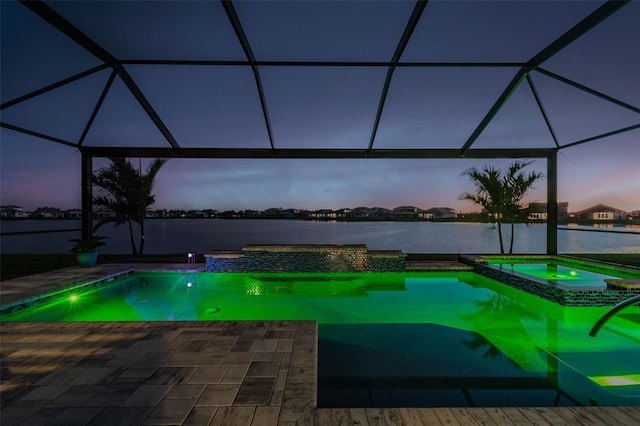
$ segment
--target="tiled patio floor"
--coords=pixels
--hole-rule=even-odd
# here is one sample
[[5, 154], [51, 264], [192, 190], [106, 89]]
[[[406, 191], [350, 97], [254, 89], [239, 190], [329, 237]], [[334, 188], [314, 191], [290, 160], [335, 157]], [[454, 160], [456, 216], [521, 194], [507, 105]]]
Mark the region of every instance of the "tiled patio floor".
[[182, 425], [233, 424], [270, 425], [292, 423], [315, 406], [316, 382], [316, 323], [291, 321], [275, 322], [246, 321], [242, 322], [191, 322], [33, 323], [3, 323], [0, 342], [2, 348], [1, 425], [35, 424], [148, 425]]
[[[501, 424], [640, 424], [640, 408], [592, 408], [484, 409], [480, 408], [412, 409], [316, 409], [317, 359], [317, 325], [311, 321], [245, 321], [195, 322], [138, 322], [2, 323], [0, 333], [1, 371], [0, 396], [0, 425], [264, 425], [359, 424], [364, 425]], [[119, 274], [131, 270], [203, 270], [201, 265], [137, 265], [102, 265], [88, 269], [73, 268], [2, 282], [0, 292], [2, 305], [80, 282]]]

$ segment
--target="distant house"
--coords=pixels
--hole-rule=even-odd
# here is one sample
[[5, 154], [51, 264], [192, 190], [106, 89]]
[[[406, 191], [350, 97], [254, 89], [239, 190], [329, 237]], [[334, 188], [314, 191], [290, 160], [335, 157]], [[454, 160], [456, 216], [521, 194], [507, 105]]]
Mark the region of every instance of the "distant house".
[[422, 214], [422, 218], [427, 219], [450, 219], [457, 218], [457, 214], [454, 209], [445, 207], [435, 207], [425, 210]]
[[289, 213], [296, 215], [304, 213], [303, 212], [303, 210], [291, 208], [289, 208], [282, 211]]
[[229, 210], [221, 212], [219, 212], [217, 217], [223, 219], [227, 219], [240, 218], [244, 216], [240, 213], [233, 210]]
[[[535, 220], [546, 221], [548, 217], [547, 207], [547, 203], [530, 203], [528, 207], [529, 211], [528, 220]], [[564, 219], [568, 218], [568, 202], [557, 202], [557, 219]]]
[[63, 213], [60, 209], [52, 207], [39, 207], [34, 212], [34, 216], [36, 217], [48, 219], [58, 219], [64, 217]]
[[401, 206], [393, 209], [392, 215], [394, 219], [402, 220], [406, 220], [417, 219], [422, 211], [423, 210], [419, 208], [414, 206]]
[[626, 219], [627, 215], [625, 211], [609, 206], [602, 204], [598, 204], [596, 205], [580, 211], [575, 214], [576, 218], [580, 219], [584, 219], [598, 221], [603, 221], [622, 220]]
[[264, 217], [273, 218], [278, 218], [282, 211], [282, 208], [276, 207], [274, 208], [269, 208], [263, 211], [262, 214]]
[[386, 219], [391, 218], [393, 213], [392, 210], [380, 207], [374, 207], [370, 209], [369, 208], [369, 213], [368, 217], [370, 217], [380, 219]]
[[81, 219], [82, 217], [82, 210], [80, 209], [71, 209], [62, 212], [64, 218], [67, 219]]
[[347, 208], [343, 208], [335, 211], [337, 219], [342, 220], [346, 218], [347, 218], [351, 211], [351, 209]]
[[281, 211], [278, 215], [279, 218], [286, 219], [294, 219], [300, 216], [301, 212], [297, 209], [289, 208], [290, 209], [285, 209]]
[[380, 207], [357, 207], [349, 211], [346, 216], [348, 219], [357, 220], [364, 219], [368, 220], [372, 220], [389, 219], [393, 217], [393, 212], [392, 210]]
[[370, 209], [367, 207], [357, 207], [353, 209], [352, 209], [347, 213], [347, 217], [351, 219], [355, 219], [366, 218], [369, 214]]
[[188, 210], [186, 213], [186, 217], [191, 218], [202, 218], [207, 217], [205, 214], [205, 212], [201, 210]]
[[338, 217], [335, 211], [328, 209], [322, 209], [320, 210], [316, 210], [309, 213], [309, 217], [313, 219], [320, 220], [334, 220]]
[[30, 216], [30, 214], [24, 211], [22, 207], [13, 205], [6, 206], [0, 206], [0, 217], [5, 218], [26, 218]]
[[115, 218], [116, 216], [115, 212], [105, 209], [99, 209], [101, 210], [94, 211], [94, 217], [100, 219], [108, 219]]

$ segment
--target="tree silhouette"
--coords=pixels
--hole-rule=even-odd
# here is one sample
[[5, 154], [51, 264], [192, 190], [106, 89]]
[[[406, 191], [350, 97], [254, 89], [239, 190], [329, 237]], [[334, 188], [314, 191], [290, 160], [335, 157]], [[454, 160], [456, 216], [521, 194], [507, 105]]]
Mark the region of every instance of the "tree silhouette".
[[505, 253], [502, 230], [502, 222], [510, 223], [511, 229], [511, 235], [509, 249], [509, 255], [513, 252], [515, 222], [527, 222], [528, 210], [524, 203], [524, 197], [533, 184], [544, 176], [542, 173], [534, 171], [527, 174], [522, 170], [533, 162], [514, 161], [504, 173], [492, 166], [486, 166], [479, 170], [475, 168], [469, 169], [462, 174], [469, 176], [475, 184], [476, 188], [475, 193], [463, 193], [460, 198], [473, 201], [483, 207], [490, 220], [496, 223], [499, 236], [500, 250], [501, 255]]
[[[92, 199], [94, 204], [105, 208], [113, 212], [114, 216], [102, 219], [97, 226], [98, 227], [106, 223], [114, 223], [117, 227], [124, 224], [128, 225], [132, 254], [144, 254], [145, 232], [144, 222], [146, 210], [155, 202], [155, 197], [152, 193], [153, 186], [156, 175], [166, 160], [162, 159], [155, 159], [143, 174], [141, 164], [137, 169], [127, 160], [123, 158], [110, 158], [111, 166], [98, 170], [93, 177], [93, 184], [99, 188], [99, 194]], [[139, 250], [137, 248], [133, 224], [138, 223], [140, 229]]]

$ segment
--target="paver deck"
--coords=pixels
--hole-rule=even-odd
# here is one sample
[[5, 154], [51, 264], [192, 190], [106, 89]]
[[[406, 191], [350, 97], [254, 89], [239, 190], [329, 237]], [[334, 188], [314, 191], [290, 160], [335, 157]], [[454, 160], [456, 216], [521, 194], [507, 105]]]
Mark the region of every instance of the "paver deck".
[[[317, 363], [317, 324], [312, 321], [234, 321], [194, 322], [133, 322], [1, 323], [0, 335], [1, 369], [0, 396], [0, 421], [2, 425], [84, 424], [93, 425], [336, 425], [349, 424], [372, 425], [435, 425], [439, 424], [486, 425], [520, 424], [563, 425], [585, 424], [614, 425], [640, 424], [640, 407], [482, 408], [316, 409]], [[100, 265], [94, 268], [73, 268], [2, 282], [0, 289], [3, 304], [84, 280], [94, 279], [131, 270], [200, 270], [201, 265], [137, 265]]]

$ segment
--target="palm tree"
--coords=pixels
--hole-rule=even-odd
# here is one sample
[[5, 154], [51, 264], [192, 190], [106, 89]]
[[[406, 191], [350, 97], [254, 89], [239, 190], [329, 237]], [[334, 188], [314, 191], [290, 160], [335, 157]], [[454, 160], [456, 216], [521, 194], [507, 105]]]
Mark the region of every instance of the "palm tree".
[[479, 170], [475, 168], [469, 169], [462, 174], [469, 176], [474, 181], [476, 188], [475, 193], [463, 193], [460, 198], [473, 201], [483, 207], [489, 217], [497, 226], [501, 254], [505, 254], [502, 230], [502, 223], [507, 220], [511, 226], [511, 234], [509, 250], [509, 254], [512, 254], [513, 250], [515, 223], [519, 221], [526, 221], [528, 212], [523, 203], [524, 197], [535, 182], [545, 175], [536, 171], [526, 174], [521, 170], [533, 162], [514, 161], [504, 174], [493, 166], [486, 166]]
[[513, 248], [515, 229], [515, 223], [518, 221], [527, 223], [529, 210], [524, 204], [524, 198], [527, 192], [532, 188], [536, 181], [544, 177], [544, 173], [533, 171], [526, 175], [522, 170], [533, 162], [532, 161], [526, 162], [516, 161], [510, 165], [504, 177], [505, 186], [507, 193], [506, 197], [508, 201], [506, 218], [510, 220], [511, 232], [509, 254], [512, 254]]
[[500, 247], [500, 253], [504, 254], [504, 248], [502, 232], [502, 221], [505, 202], [505, 196], [502, 183], [501, 172], [492, 166], [486, 166], [481, 170], [473, 168], [463, 172], [473, 180], [476, 186], [475, 194], [465, 193], [459, 198], [473, 201], [482, 206], [489, 218], [497, 225]]
[[[163, 159], [156, 159], [147, 167], [146, 174], [142, 172], [141, 164], [137, 170], [128, 160], [121, 158], [110, 158], [111, 165], [96, 172], [93, 177], [93, 184], [99, 188], [99, 194], [92, 199], [95, 205], [104, 207], [114, 213], [114, 217], [103, 219], [99, 222], [98, 226], [108, 223], [114, 223], [117, 227], [124, 224], [128, 225], [130, 240], [132, 248], [132, 255], [143, 254], [145, 238], [144, 218], [147, 208], [155, 202], [155, 195], [151, 194], [155, 177], [162, 166], [167, 160]], [[133, 223], [139, 224], [140, 234], [140, 241], [139, 250], [137, 249]]]

